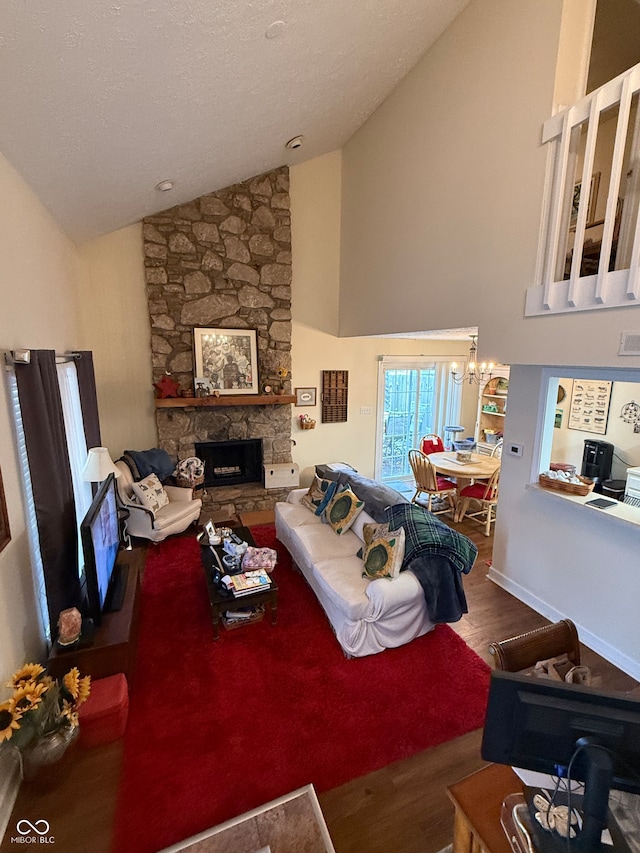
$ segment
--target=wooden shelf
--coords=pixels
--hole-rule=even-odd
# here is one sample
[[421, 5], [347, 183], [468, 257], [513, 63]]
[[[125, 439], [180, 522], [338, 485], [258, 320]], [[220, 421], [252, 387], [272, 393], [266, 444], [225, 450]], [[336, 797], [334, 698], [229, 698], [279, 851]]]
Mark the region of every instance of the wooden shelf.
[[159, 398], [155, 400], [155, 408], [197, 407], [228, 406], [255, 406], [292, 404], [296, 402], [296, 395], [262, 395], [228, 395], [193, 398], [182, 397], [174, 398]]

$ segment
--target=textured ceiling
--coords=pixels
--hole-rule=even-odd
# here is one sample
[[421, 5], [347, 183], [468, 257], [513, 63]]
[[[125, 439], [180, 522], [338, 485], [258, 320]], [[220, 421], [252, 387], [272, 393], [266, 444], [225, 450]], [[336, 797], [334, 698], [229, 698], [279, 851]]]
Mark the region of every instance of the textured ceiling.
[[[342, 147], [464, 7], [469, 0], [188, 0], [63, 0], [3, 0], [0, 25], [0, 149], [69, 234], [79, 242], [116, 229], [158, 211], [287, 163], [293, 164]], [[296, 151], [287, 151], [285, 141], [302, 133], [305, 145]], [[154, 186], [166, 178], [176, 182], [171, 193], [159, 193]]]

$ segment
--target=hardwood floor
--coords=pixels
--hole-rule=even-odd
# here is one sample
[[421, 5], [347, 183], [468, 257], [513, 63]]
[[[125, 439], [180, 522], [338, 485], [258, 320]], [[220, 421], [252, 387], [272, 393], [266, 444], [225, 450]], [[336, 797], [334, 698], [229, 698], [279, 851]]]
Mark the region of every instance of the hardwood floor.
[[[446, 786], [480, 768], [483, 764], [480, 754], [481, 729], [318, 795], [337, 853], [435, 853], [452, 841], [453, 810], [446, 795]], [[122, 757], [122, 741], [115, 743], [89, 750], [73, 747], [60, 763], [43, 771], [36, 781], [22, 786], [0, 852], [13, 851], [16, 822], [22, 819], [49, 821], [59, 853], [108, 853]], [[492, 640], [505, 638], [546, 624], [546, 620], [488, 580], [486, 561], [491, 559], [493, 537], [484, 537], [481, 526], [470, 520], [454, 525], [472, 538], [479, 548], [478, 562], [464, 581], [470, 612], [459, 622], [452, 626], [484, 660], [489, 661], [488, 645]], [[605, 688], [626, 690], [636, 686], [635, 681], [588, 649], [583, 649], [585, 663], [602, 677], [602, 684]]]
[[[446, 794], [447, 786], [481, 768], [485, 763], [480, 757], [481, 729], [468, 734], [319, 795], [319, 800], [338, 853], [436, 853], [452, 841], [453, 808]], [[454, 526], [472, 538], [480, 550], [476, 564], [464, 581], [469, 613], [452, 626], [483, 659], [491, 664], [488, 648], [490, 642], [518, 634], [547, 624], [547, 620], [487, 579], [487, 562], [491, 557], [493, 537], [485, 537], [479, 524], [468, 520]], [[614, 690], [628, 690], [637, 685], [634, 680], [590, 650], [582, 647], [583, 662], [602, 677], [602, 687]]]

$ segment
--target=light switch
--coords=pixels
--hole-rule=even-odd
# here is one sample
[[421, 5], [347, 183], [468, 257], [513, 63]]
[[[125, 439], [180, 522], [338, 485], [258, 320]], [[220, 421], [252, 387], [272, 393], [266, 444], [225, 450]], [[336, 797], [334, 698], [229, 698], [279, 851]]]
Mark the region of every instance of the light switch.
[[509, 442], [508, 449], [509, 454], [518, 457], [522, 457], [523, 455], [524, 446], [522, 444], [510, 443]]
[[361, 406], [360, 409], [360, 414], [363, 415], [371, 415], [373, 411], [372, 407], [370, 406]]

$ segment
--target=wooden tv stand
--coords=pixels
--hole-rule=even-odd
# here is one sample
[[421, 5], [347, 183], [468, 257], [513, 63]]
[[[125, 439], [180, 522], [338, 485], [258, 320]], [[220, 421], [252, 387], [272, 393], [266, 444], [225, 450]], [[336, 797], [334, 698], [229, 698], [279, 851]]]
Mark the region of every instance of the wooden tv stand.
[[95, 678], [101, 678], [121, 672], [125, 674], [130, 686], [134, 667], [138, 632], [141, 576], [146, 552], [146, 548], [135, 548], [131, 550], [121, 550], [118, 555], [117, 563], [130, 565], [122, 609], [118, 611], [104, 614], [100, 625], [96, 627], [92, 644], [83, 647], [82, 643], [67, 650], [55, 644], [49, 656], [48, 669], [52, 677], [61, 677], [73, 667], [78, 667], [81, 675], [89, 675]]

